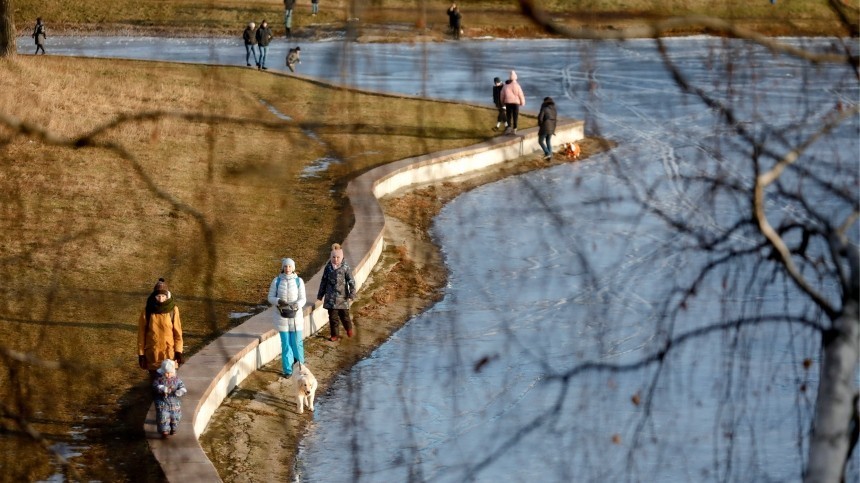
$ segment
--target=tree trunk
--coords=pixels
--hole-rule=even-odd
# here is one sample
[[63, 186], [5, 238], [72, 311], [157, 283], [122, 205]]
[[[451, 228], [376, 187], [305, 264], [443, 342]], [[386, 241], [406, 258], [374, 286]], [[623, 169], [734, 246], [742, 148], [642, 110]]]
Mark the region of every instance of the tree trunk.
[[841, 316], [835, 321], [832, 336], [824, 335], [824, 347], [819, 386], [810, 443], [808, 467], [804, 479], [804, 483], [837, 483], [841, 480], [848, 457], [851, 433], [851, 424], [854, 413], [854, 397], [858, 390], [855, 380], [860, 358], [860, 314], [858, 314], [858, 294], [849, 292], [846, 297]]
[[16, 32], [14, 22], [12, 0], [0, 0], [0, 58], [9, 57], [16, 54]]

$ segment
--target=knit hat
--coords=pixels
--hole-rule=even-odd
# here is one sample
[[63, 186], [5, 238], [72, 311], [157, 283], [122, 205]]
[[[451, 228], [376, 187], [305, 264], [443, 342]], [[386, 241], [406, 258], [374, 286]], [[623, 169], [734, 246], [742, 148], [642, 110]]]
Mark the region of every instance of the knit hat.
[[282, 261], [282, 268], [281, 266], [282, 272], [286, 266], [290, 266], [293, 271], [295, 271], [295, 261], [290, 258], [283, 258]]
[[517, 80], [517, 75], [515, 71], [513, 70], [510, 71], [510, 75], [509, 79], [514, 81]]
[[497, 83], [501, 83], [501, 79], [499, 77], [495, 77], [493, 81], [495, 82], [493, 83], [499, 84]]
[[157, 371], [158, 373], [163, 374], [174, 374], [176, 371], [176, 366], [174, 361], [170, 359], [166, 359], [162, 361], [161, 367]]
[[160, 294], [169, 295], [169, 292], [168, 287], [164, 279], [160, 277], [158, 281], [155, 285], [153, 291], [156, 294]]

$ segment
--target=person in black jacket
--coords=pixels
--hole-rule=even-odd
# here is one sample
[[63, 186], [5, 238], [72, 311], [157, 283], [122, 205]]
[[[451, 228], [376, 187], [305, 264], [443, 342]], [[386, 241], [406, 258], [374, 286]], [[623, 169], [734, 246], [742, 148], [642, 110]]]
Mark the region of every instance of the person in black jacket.
[[259, 67], [259, 63], [255, 47], [257, 42], [256, 40], [255, 23], [251, 21], [243, 32], [243, 38], [246, 51], [246, 62], [247, 66], [251, 66], [250, 59], [252, 55], [257, 66]]
[[544, 153], [544, 159], [551, 159], [552, 155], [551, 136], [555, 134], [557, 114], [556, 107], [551, 97], [545, 97], [539, 111], [538, 118], [539, 131], [538, 134], [538, 141]]
[[256, 39], [260, 55], [259, 58], [258, 68], [267, 71], [266, 62], [268, 47], [273, 37], [272, 32], [268, 25], [267, 21], [264, 18], [256, 32]]
[[32, 35], [35, 41], [36, 49], [34, 55], [37, 55], [41, 49], [43, 56], [45, 53], [44, 45], [46, 37], [46, 31], [45, 26], [42, 21], [41, 17], [38, 17]]
[[498, 131], [502, 123], [504, 123], [506, 129], [507, 125], [505, 107], [501, 100], [501, 92], [503, 85], [499, 77], [494, 77], [493, 94], [493, 101], [498, 111], [497, 118], [497, 122], [493, 130]]

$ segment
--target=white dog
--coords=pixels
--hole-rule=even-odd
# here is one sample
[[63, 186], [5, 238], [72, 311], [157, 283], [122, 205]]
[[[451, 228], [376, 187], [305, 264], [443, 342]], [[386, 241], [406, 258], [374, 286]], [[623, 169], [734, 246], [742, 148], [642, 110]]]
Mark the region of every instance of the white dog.
[[303, 414], [305, 403], [310, 411], [314, 411], [314, 404], [315, 394], [318, 384], [315, 377], [307, 366], [296, 361], [293, 367], [293, 371], [296, 375], [295, 379], [298, 413]]

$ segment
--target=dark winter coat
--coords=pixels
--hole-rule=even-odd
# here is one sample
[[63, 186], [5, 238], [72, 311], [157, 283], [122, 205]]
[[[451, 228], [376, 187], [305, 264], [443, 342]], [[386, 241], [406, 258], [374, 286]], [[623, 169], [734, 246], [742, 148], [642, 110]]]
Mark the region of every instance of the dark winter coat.
[[44, 23], [37, 23], [34, 29], [32, 36], [34, 39], [36, 45], [44, 45], [46, 37], [46, 31]]
[[503, 106], [501, 99], [501, 91], [504, 86], [503, 84], [495, 85], [494, 83], [493, 90], [493, 100], [494, 104], [497, 108]]
[[268, 26], [264, 27], [260, 26], [256, 32], [256, 38], [257, 42], [260, 46], [267, 47], [272, 39], [273, 35], [271, 30]]
[[246, 27], [243, 33], [243, 37], [245, 45], [256, 45], [257, 41], [256, 38], [256, 34], [254, 30], [250, 27]]
[[345, 261], [336, 269], [332, 267], [331, 261], [326, 264], [316, 299], [321, 299], [325, 297], [323, 306], [327, 309], [348, 309], [351, 302], [355, 294], [355, 282], [349, 265]]
[[556, 106], [552, 100], [544, 101], [538, 114], [539, 136], [550, 135], [554, 135], [556, 130], [557, 116]]

